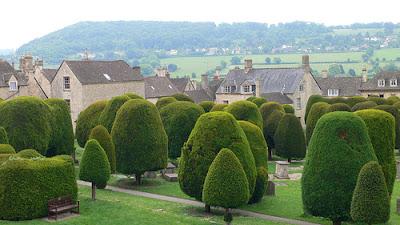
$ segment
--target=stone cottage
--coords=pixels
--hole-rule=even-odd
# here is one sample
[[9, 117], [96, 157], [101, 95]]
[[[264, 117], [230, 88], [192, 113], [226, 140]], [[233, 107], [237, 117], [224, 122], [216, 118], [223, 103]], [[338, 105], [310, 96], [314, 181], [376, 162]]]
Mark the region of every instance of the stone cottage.
[[372, 96], [376, 96], [380, 97], [385, 98], [392, 96], [396, 96], [400, 97], [400, 72], [390, 72], [384, 71], [378, 74], [377, 74], [372, 78], [368, 80], [366, 76], [363, 79], [364, 83], [363, 81], [359, 90], [361, 95], [365, 97]]
[[316, 77], [317, 82], [320, 87], [322, 92], [322, 96], [327, 97], [343, 97], [360, 96], [361, 94], [360, 89], [364, 79], [366, 81], [366, 68], [361, 77], [349, 77], [345, 75], [339, 76], [341, 75], [335, 76], [329, 76], [327, 71], [323, 70], [320, 77]]

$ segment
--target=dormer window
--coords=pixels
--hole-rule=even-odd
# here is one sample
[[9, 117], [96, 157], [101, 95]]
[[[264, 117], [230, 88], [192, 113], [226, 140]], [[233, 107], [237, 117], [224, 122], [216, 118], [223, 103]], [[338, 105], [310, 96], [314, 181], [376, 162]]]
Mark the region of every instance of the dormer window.
[[378, 82], [378, 87], [385, 87], [385, 80], [383, 79], [379, 79]]
[[225, 94], [226, 93], [230, 93], [231, 91], [231, 86], [225, 86], [224, 89]]
[[339, 89], [328, 89], [328, 96], [339, 96]]
[[250, 91], [250, 86], [246, 85], [241, 87], [243, 88], [243, 91], [245, 93], [249, 93]]
[[397, 79], [391, 79], [390, 82], [390, 87], [397, 87]]
[[17, 91], [18, 87], [17, 85], [17, 81], [10, 81], [9, 84], [9, 90], [12, 91]]

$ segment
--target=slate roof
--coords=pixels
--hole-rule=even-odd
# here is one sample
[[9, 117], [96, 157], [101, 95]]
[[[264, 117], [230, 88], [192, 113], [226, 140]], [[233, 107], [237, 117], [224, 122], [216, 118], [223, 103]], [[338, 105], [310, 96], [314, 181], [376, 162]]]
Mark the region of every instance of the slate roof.
[[190, 81], [190, 79], [188, 78], [170, 78], [170, 80], [172, 83], [180, 92], [184, 92], [187, 85]]
[[171, 82], [169, 78], [165, 77], [151, 76], [153, 77], [146, 77], [144, 78], [145, 82], [145, 97], [148, 98], [158, 98], [172, 95], [180, 92]]
[[11, 73], [15, 72], [15, 69], [6, 61], [0, 59], [0, 75], [3, 74], [7, 73]]
[[360, 91], [359, 90], [362, 84], [362, 77], [326, 77], [328, 78], [317, 77], [316, 80], [321, 89], [323, 97], [324, 96], [328, 96], [328, 89], [338, 89], [339, 91], [339, 96], [355, 96], [360, 95]]
[[292, 99], [291, 99], [286, 95], [280, 92], [274, 92], [270, 93], [265, 93], [260, 95], [268, 100], [266, 101], [272, 101], [277, 102], [281, 104], [293, 104], [293, 103]]
[[[143, 80], [143, 78], [138, 70], [135, 70], [131, 67], [126, 62], [122, 60], [112, 61], [94, 61], [90, 60], [80, 61], [64, 61], [82, 84], [92, 84], [120, 82], [138, 81]], [[110, 79], [108, 81], [106, 74]]]
[[193, 99], [195, 103], [199, 103], [203, 101], [213, 101], [214, 99], [208, 94], [206, 90], [202, 89], [197, 89], [199, 90], [194, 90], [183, 92]]
[[57, 72], [57, 69], [43, 69], [42, 72], [46, 79], [51, 82], [54, 78]]
[[24, 73], [20, 72], [13, 72], [11, 73], [6, 73], [0, 74], [0, 87], [9, 87], [8, 83], [10, 79], [13, 75], [16, 77], [18, 84], [18, 86], [24, 86], [28, 85], [28, 77], [26, 77]]
[[[362, 83], [360, 90], [370, 91], [377, 90], [377, 91], [382, 90], [382, 91], [386, 90], [390, 91], [391, 90], [400, 90], [400, 72], [381, 72], [373, 77], [366, 82]], [[381, 80], [379, 79], [384, 79], [385, 81], [385, 86], [383, 87], [378, 87], [378, 80]], [[390, 84], [390, 80], [393, 79], [397, 79], [397, 86], [395, 87], [391, 87]]]

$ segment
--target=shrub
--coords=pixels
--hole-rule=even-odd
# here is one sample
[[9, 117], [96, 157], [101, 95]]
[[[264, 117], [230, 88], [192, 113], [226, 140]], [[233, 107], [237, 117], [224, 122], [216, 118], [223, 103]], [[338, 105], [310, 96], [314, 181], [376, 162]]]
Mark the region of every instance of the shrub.
[[257, 97], [250, 102], [252, 102], [258, 106], [256, 107], [259, 107], [263, 104], [267, 102], [268, 101], [264, 98], [261, 97]]
[[183, 192], [192, 197], [194, 197], [198, 200], [202, 200], [203, 184], [209, 167], [216, 156], [222, 148], [228, 148], [233, 151], [240, 161], [246, 174], [249, 184], [250, 194], [253, 194], [256, 177], [256, 169], [254, 159], [248, 142], [245, 134], [235, 119], [231, 114], [224, 112], [210, 112], [200, 116], [186, 143], [182, 149], [182, 154], [180, 159], [178, 179]]
[[352, 111], [354, 112], [360, 110], [373, 108], [378, 105], [373, 101], [366, 101], [364, 102], [357, 103], [352, 107]]
[[193, 99], [192, 99], [187, 95], [182, 93], [178, 93], [170, 96], [173, 97], [178, 101], [188, 101], [194, 103]]
[[393, 104], [394, 107], [398, 109], [400, 109], [400, 102], [397, 102]]
[[263, 119], [263, 133], [267, 143], [269, 150], [269, 156], [271, 159], [272, 155], [272, 150], [275, 146], [273, 138], [277, 127], [281, 118], [285, 112], [284, 111], [283, 107], [279, 103], [273, 102], [269, 102], [264, 104], [260, 107], [260, 111]]
[[2, 127], [0, 127], [0, 144], [8, 144], [9, 142], [6, 130]]
[[369, 101], [373, 101], [374, 102], [378, 105], [384, 105], [388, 104], [387, 100], [383, 98], [379, 97], [371, 96], [367, 98]]
[[51, 138], [48, 149], [45, 156], [50, 156], [61, 155], [65, 154], [70, 155], [74, 152], [74, 137], [72, 121], [68, 104], [62, 99], [50, 98], [52, 99], [46, 99], [45, 101], [50, 107], [52, 117], [50, 121], [51, 121], [51, 127], [52, 129]]
[[360, 117], [348, 112], [334, 112], [323, 115], [318, 122], [310, 141], [307, 153], [302, 180], [302, 195], [303, 205], [305, 212], [314, 216], [326, 217], [336, 223], [350, 219], [350, 208], [353, 191], [356, 184], [358, 174], [362, 166], [368, 162], [377, 160], [364, 123]]
[[117, 96], [110, 99], [107, 103], [105, 107], [100, 115], [99, 120], [98, 120], [100, 125], [102, 125], [106, 128], [108, 132], [112, 132], [111, 131], [116, 115], [117, 112], [124, 103], [130, 99], [127, 95], [123, 95], [121, 96]]
[[181, 153], [181, 149], [183, 145], [187, 140], [197, 120], [204, 112], [203, 108], [191, 102], [182, 101], [178, 102], [172, 103], [164, 107], [160, 110], [160, 114], [166, 133], [168, 137], [168, 152], [169, 158], [174, 159], [180, 157]]
[[48, 148], [51, 136], [51, 129], [50, 124], [51, 116], [50, 107], [37, 97], [16, 97], [16, 98], [6, 101], [0, 104], [0, 124], [7, 132], [10, 144], [18, 151], [29, 148], [35, 149], [42, 154], [45, 155]]
[[324, 102], [328, 103], [326, 99], [320, 95], [311, 95], [308, 100], [307, 102], [305, 115], [304, 120], [305, 118], [305, 122], [307, 122], [308, 116], [309, 113], [313, 104], [319, 102]]
[[[2, 196], [0, 199], [0, 220], [25, 220], [43, 217], [47, 215], [48, 210], [47, 205], [48, 201], [57, 197], [69, 195], [75, 200], [77, 197], [77, 184], [76, 184], [74, 167], [71, 163], [58, 158], [46, 158], [32, 159], [12, 158], [0, 165], [0, 196]], [[19, 180], [16, 182], [16, 177]]]
[[358, 103], [367, 101], [367, 99], [361, 96], [354, 96], [350, 97], [346, 99], [346, 103], [351, 107], [352, 107]]
[[0, 154], [15, 154], [16, 152], [15, 150], [11, 145], [7, 144], [0, 144]]
[[393, 188], [394, 183], [396, 176], [396, 165], [394, 152], [395, 136], [395, 121], [392, 115], [386, 112], [380, 110], [372, 109], [365, 110], [357, 111], [355, 114], [361, 117], [364, 121], [368, 129], [368, 133], [376, 155], [379, 163], [382, 167], [388, 190], [391, 195]]
[[294, 114], [295, 112], [295, 110], [292, 105], [286, 104], [282, 105], [282, 106], [284, 109], [285, 113], [290, 113]]
[[238, 121], [239, 124], [245, 134], [250, 146], [250, 148], [254, 157], [256, 167], [263, 167], [268, 168], [268, 148], [262, 132], [260, 128], [253, 124], [249, 122], [245, 121]]
[[257, 175], [256, 180], [255, 189], [249, 201], [250, 205], [251, 204], [257, 203], [261, 201], [267, 189], [268, 185], [268, 171], [266, 167], [258, 167], [257, 170]]
[[354, 221], [359, 222], [370, 224], [386, 223], [390, 217], [390, 199], [388, 191], [385, 184], [385, 180], [384, 175], [379, 164], [373, 161], [364, 165], [361, 170], [358, 177], [357, 184], [354, 191], [352, 200], [351, 205], [351, 216]]
[[251, 102], [255, 99], [257, 99], [257, 97], [255, 96], [251, 96], [246, 99], [246, 100]]
[[136, 94], [136, 93], [129, 92], [124, 94], [126, 96], [127, 96], [131, 99], [145, 99], [143, 97]]
[[394, 106], [386, 105], [379, 105], [374, 108], [377, 109], [382, 110], [391, 114], [395, 119], [395, 147], [398, 149], [400, 149], [400, 116], [399, 112]]
[[0, 165], [4, 162], [8, 160], [10, 157], [11, 156], [15, 154], [0, 154]]
[[198, 104], [204, 109], [204, 113], [205, 111], [206, 113], [211, 111], [211, 110], [215, 104], [213, 101], [203, 101]]
[[224, 111], [224, 108], [228, 106], [228, 104], [217, 104], [219, 103], [215, 104], [211, 110], [209, 111], [211, 112], [220, 111]]
[[165, 168], [167, 166], [168, 152], [168, 138], [165, 131], [158, 111], [155, 105], [145, 100], [136, 99], [134, 100], [130, 100], [123, 105], [117, 113], [112, 130], [111, 135], [115, 145], [117, 166], [117, 171], [127, 174], [136, 174], [136, 183], [140, 184], [141, 180], [141, 175], [146, 171], [153, 171]]
[[171, 103], [177, 102], [177, 100], [173, 97], [161, 97], [163, 98], [159, 98], [156, 103], [156, 107], [160, 110], [163, 107]]
[[340, 111], [344, 111], [351, 112], [351, 109], [347, 104], [343, 103], [335, 103], [331, 105], [330, 105], [328, 109], [328, 112]]
[[45, 157], [36, 151], [37, 150], [31, 149], [27, 149], [23, 150], [17, 153], [15, 156], [22, 158], [30, 159], [35, 158], [41, 158]]
[[292, 158], [304, 158], [306, 153], [306, 148], [304, 132], [301, 123], [297, 117], [293, 114], [285, 114], [281, 119], [277, 128], [274, 138], [276, 150], [276, 154], [281, 157], [287, 158], [290, 163]]
[[316, 125], [318, 121], [323, 115], [327, 113], [330, 106], [328, 103], [322, 102], [318, 102], [312, 106], [309, 114], [308, 117], [306, 125], [306, 141], [308, 145]]
[[391, 96], [386, 99], [387, 104], [392, 105], [395, 103], [400, 101], [400, 98], [396, 96]]
[[243, 101], [237, 101], [232, 103], [227, 106], [224, 110], [225, 111], [232, 114], [237, 120], [244, 120], [252, 123], [263, 129], [263, 120], [259, 110], [256, 104], [253, 103], [245, 100], [241, 100]]
[[89, 139], [93, 139], [97, 140], [105, 152], [107, 156], [108, 161], [110, 165], [110, 169], [111, 173], [115, 173], [116, 171], [116, 158], [115, 147], [113, 142], [111, 136], [105, 127], [101, 125], [98, 125], [92, 129]]
[[99, 124], [98, 120], [101, 114], [107, 103], [107, 100], [102, 100], [96, 102], [92, 104], [80, 113], [77, 120], [75, 133], [77, 141], [79, 145], [79, 146], [84, 147], [87, 141], [89, 136], [92, 129], [93, 128]]

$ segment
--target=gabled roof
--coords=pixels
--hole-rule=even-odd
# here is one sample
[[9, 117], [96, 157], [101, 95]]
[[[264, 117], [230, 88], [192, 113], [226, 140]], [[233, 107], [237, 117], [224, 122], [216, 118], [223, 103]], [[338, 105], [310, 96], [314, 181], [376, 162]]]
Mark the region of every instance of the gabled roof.
[[1, 74], [10, 73], [14, 73], [15, 71], [15, 69], [6, 61], [0, 59], [0, 76]]
[[28, 85], [28, 77], [26, 77], [24, 73], [20, 72], [14, 72], [10, 73], [6, 73], [0, 74], [0, 87], [9, 87], [9, 85], [8, 83], [11, 77], [14, 76], [16, 79], [18, 83], [18, 86], [24, 86]]
[[328, 78], [317, 77], [316, 80], [321, 89], [322, 93], [322, 95], [327, 96], [328, 96], [328, 89], [338, 89], [339, 91], [339, 96], [353, 96], [360, 95], [359, 89], [360, 89], [362, 82], [362, 77], [326, 77]]
[[172, 95], [180, 92], [171, 82], [169, 78], [165, 77], [154, 76], [150, 77], [146, 77], [144, 78], [145, 82], [145, 97], [148, 98], [158, 98]]
[[292, 98], [291, 100], [287, 95], [283, 94], [280, 92], [274, 92], [270, 93], [265, 93], [260, 95], [268, 100], [266, 101], [271, 101], [280, 103], [281, 104], [293, 104]]
[[46, 79], [51, 82], [54, 78], [57, 72], [57, 69], [42, 69], [42, 72]]
[[202, 89], [197, 89], [199, 90], [194, 90], [183, 92], [193, 99], [195, 103], [199, 103], [203, 101], [213, 101], [213, 100], [212, 96], [209, 95], [206, 90]]
[[184, 92], [187, 85], [190, 81], [190, 79], [188, 78], [170, 78], [170, 80], [172, 83], [180, 92]]
[[104, 84], [118, 82], [123, 82], [138, 81], [143, 80], [143, 77], [139, 74], [138, 70], [133, 70], [126, 62], [122, 60], [110, 61], [94, 61], [90, 60], [78, 61], [71, 61], [67, 60], [64, 61], [71, 70], [82, 84], [97, 84], [102, 83]]
[[[381, 72], [370, 79], [365, 82], [362, 83], [360, 90], [370, 91], [373, 90], [400, 90], [400, 72]], [[392, 79], [397, 79], [397, 86], [393, 87], [390, 86], [390, 80]], [[383, 87], [378, 87], [378, 80], [385, 80], [385, 86]]]

